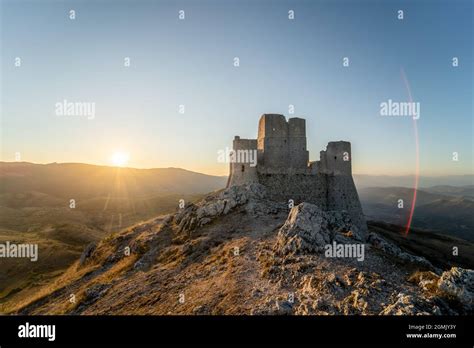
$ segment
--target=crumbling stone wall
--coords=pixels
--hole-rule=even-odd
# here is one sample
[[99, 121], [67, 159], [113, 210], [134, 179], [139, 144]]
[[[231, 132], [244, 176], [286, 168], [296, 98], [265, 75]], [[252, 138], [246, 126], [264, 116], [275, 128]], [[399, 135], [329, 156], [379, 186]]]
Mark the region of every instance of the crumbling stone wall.
[[342, 141], [335, 142], [329, 142], [326, 149], [320, 152], [320, 160], [318, 163], [318, 172], [326, 174], [345, 175], [352, 175], [351, 160], [351, 146], [350, 142]]
[[288, 142], [289, 164], [290, 168], [306, 168], [308, 165], [309, 157], [309, 153], [306, 147], [306, 129], [305, 120], [300, 118], [290, 118], [288, 122]]
[[363, 233], [367, 231], [367, 227], [353, 178], [351, 165], [352, 159], [350, 142], [343, 141], [329, 142], [325, 150], [320, 152], [320, 160], [315, 162], [309, 162], [309, 155], [306, 146], [306, 139], [305, 120], [300, 118], [291, 118], [287, 121], [283, 115], [271, 114], [265, 114], [260, 118], [258, 132], [258, 139], [241, 139], [237, 136], [234, 140], [234, 150], [257, 150], [257, 167], [252, 167], [247, 163], [231, 163], [228, 186], [259, 183], [265, 186], [271, 200], [288, 203], [290, 199], [296, 204], [306, 202], [315, 204], [324, 210], [347, 211], [354, 223]]
[[337, 175], [332, 174], [328, 175], [325, 175], [327, 184], [327, 210], [341, 211], [344, 210], [348, 212], [354, 224], [363, 232], [367, 232], [367, 226], [354, 181], [351, 175]]
[[253, 139], [242, 139], [236, 135], [233, 142], [234, 158], [230, 162], [230, 172], [227, 187], [251, 183], [258, 182], [257, 171], [257, 165], [253, 166], [253, 164], [248, 156], [256, 156], [257, 150], [257, 140]]
[[259, 173], [258, 176], [259, 183], [265, 186], [267, 190], [267, 194], [272, 200], [284, 202], [288, 202], [292, 199], [295, 205], [304, 202], [310, 202], [316, 204], [326, 211], [327, 207], [327, 199], [328, 189], [326, 175], [320, 175], [298, 174], [293, 175], [281, 174], [263, 174]]
[[270, 171], [279, 172], [283, 169], [306, 169], [308, 164], [309, 154], [306, 148], [306, 139], [305, 120], [300, 118], [290, 118], [288, 123], [283, 115], [271, 114], [264, 114], [260, 119], [258, 133], [259, 166], [263, 171], [272, 172]]

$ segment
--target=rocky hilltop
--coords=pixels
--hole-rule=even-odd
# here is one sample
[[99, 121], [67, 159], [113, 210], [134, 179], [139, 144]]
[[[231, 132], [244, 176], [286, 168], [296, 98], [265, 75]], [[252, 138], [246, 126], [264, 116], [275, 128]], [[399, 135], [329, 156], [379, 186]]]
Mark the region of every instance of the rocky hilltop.
[[385, 238], [373, 228], [363, 233], [352, 223], [350, 215], [344, 211], [323, 211], [317, 205], [305, 202], [293, 207], [269, 199], [265, 187], [256, 183], [228, 188], [212, 193], [199, 202], [187, 204], [174, 214], [161, 216], [118, 233], [87, 247], [78, 261], [54, 283], [44, 288], [27, 303], [23, 303], [13, 312], [23, 314], [148, 314], [165, 315], [169, 314], [314, 315], [420, 315], [473, 314], [474, 305], [474, 271], [458, 267], [441, 269], [424, 257], [410, 253]]

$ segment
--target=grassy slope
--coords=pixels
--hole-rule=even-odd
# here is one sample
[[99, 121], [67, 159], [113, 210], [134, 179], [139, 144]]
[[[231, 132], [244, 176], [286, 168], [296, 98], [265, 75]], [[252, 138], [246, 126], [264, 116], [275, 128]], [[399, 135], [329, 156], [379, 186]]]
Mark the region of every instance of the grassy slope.
[[[35, 243], [39, 248], [39, 258], [37, 262], [24, 259], [1, 259], [0, 280], [0, 305], [10, 299], [13, 294], [16, 298], [30, 296], [37, 288], [52, 281], [77, 259], [86, 245], [99, 240], [112, 233], [155, 216], [174, 211], [180, 199], [187, 201], [194, 201], [202, 196], [201, 191], [221, 187], [225, 180], [219, 177], [215, 177], [173, 168], [142, 170], [125, 168], [121, 169], [80, 164], [63, 164], [39, 165], [28, 163], [0, 163], [0, 242]], [[71, 209], [69, 205], [71, 197], [75, 199], [75, 208]], [[187, 190], [192, 193], [181, 194]]]
[[[369, 228], [379, 234], [406, 250], [416, 255], [424, 256], [428, 259], [435, 265], [441, 268], [453, 266], [458, 266], [472, 269], [474, 266], [474, 243], [472, 242], [422, 229], [411, 229], [407, 237], [404, 234], [404, 229], [399, 226], [383, 222], [369, 221]], [[453, 247], [458, 247], [459, 252], [457, 256], [453, 255]]]

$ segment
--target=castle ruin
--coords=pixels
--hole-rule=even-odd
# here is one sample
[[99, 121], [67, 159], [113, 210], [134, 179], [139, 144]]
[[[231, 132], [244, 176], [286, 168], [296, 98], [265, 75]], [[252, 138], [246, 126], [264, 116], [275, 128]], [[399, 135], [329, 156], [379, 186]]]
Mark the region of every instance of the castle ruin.
[[[291, 118], [287, 121], [285, 116], [277, 114], [263, 114], [259, 120], [258, 139], [242, 139], [236, 135], [233, 141], [233, 152], [234, 160], [230, 161], [230, 173], [227, 186], [242, 185], [253, 183], [259, 183], [265, 186], [271, 199], [278, 201], [286, 201], [293, 200], [295, 205], [304, 202], [316, 204], [324, 211], [347, 211], [353, 222], [361, 231], [365, 232], [367, 227], [355, 185], [352, 177], [351, 158], [351, 144], [345, 141], [329, 142], [326, 149], [320, 152], [320, 161], [310, 162], [306, 144], [306, 130], [305, 119], [299, 118]], [[250, 161], [246, 160], [246, 156], [235, 156], [243, 153], [255, 153], [257, 157], [256, 165]]]

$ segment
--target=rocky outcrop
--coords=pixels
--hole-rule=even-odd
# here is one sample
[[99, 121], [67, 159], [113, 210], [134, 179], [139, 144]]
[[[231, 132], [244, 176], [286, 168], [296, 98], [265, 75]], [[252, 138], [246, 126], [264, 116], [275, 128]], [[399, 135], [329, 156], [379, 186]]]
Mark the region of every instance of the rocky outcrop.
[[474, 270], [468, 270], [457, 267], [453, 267], [448, 271], [444, 272], [439, 279], [437, 284], [439, 289], [447, 295], [453, 298], [463, 305], [468, 311], [474, 310]]
[[277, 210], [279, 205], [270, 201], [263, 201], [266, 195], [265, 186], [255, 183], [241, 186], [232, 186], [226, 189], [210, 195], [205, 198], [201, 201], [195, 204], [188, 204], [175, 215], [175, 222], [178, 226], [178, 232], [188, 232], [207, 224], [217, 217], [226, 215], [238, 206], [246, 205], [247, 212], [251, 214], [267, 213], [271, 213]]
[[367, 241], [375, 248], [381, 250], [386, 253], [402, 261], [411, 263], [416, 264], [427, 269], [435, 270], [439, 272], [428, 260], [423, 257], [413, 255], [404, 251], [400, 248], [394, 244], [386, 240], [377, 234], [373, 233], [369, 233]]
[[98, 283], [100, 284], [95, 284], [85, 290], [84, 295], [77, 307], [72, 312], [72, 314], [80, 314], [83, 310], [97, 301], [106, 294], [112, 285], [110, 284], [104, 284]]
[[441, 313], [439, 307], [428, 301], [419, 298], [419, 297], [410, 295], [400, 292], [396, 297], [395, 302], [389, 305], [383, 309], [380, 313], [380, 315], [440, 315]]
[[79, 266], [83, 266], [86, 262], [92, 255], [94, 251], [96, 248], [96, 243], [92, 242], [93, 243], [88, 244], [81, 255], [79, 261]]
[[282, 255], [312, 253], [319, 253], [324, 250], [324, 246], [333, 242], [343, 243], [363, 241], [356, 226], [353, 225], [349, 216], [346, 211], [338, 212], [327, 212], [323, 211], [316, 205], [309, 203], [302, 203], [297, 206], [293, 207], [285, 223], [278, 232], [277, 241], [275, 248], [276, 252]]
[[[408, 279], [409, 282], [417, 284], [422, 291], [422, 297], [430, 301], [434, 300], [442, 309], [450, 307], [447, 302], [451, 303], [456, 310], [455, 314], [461, 314], [472, 313], [474, 309], [474, 271], [453, 266], [450, 270], [443, 272], [440, 276], [433, 272], [417, 272]], [[445, 314], [446, 310], [442, 312]]]

